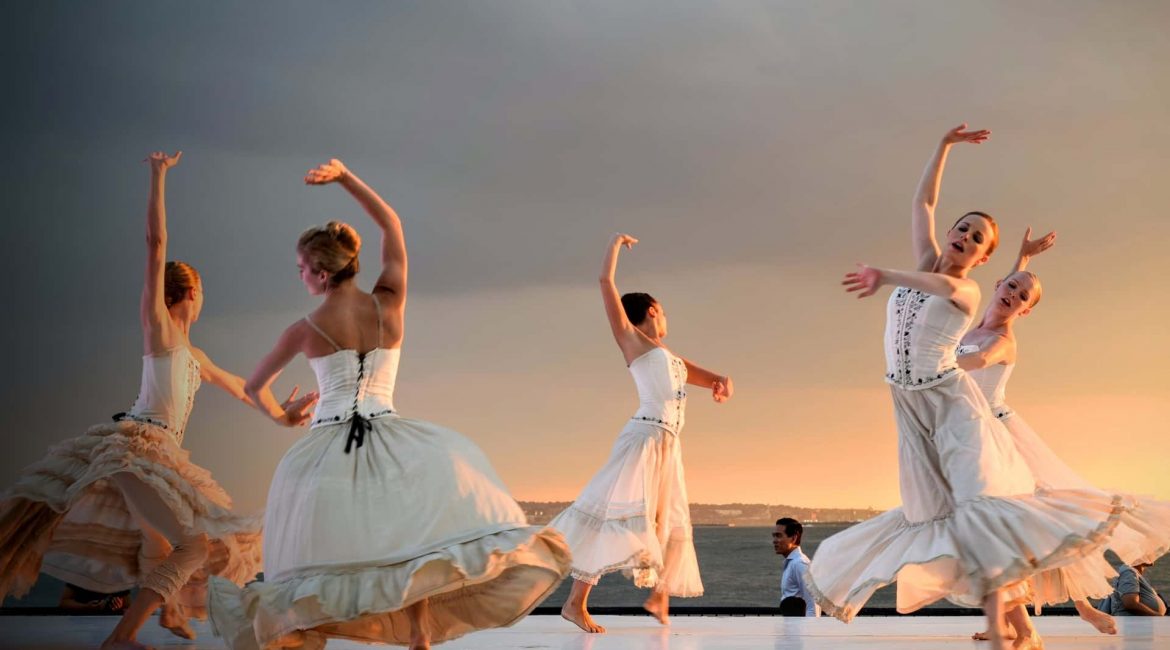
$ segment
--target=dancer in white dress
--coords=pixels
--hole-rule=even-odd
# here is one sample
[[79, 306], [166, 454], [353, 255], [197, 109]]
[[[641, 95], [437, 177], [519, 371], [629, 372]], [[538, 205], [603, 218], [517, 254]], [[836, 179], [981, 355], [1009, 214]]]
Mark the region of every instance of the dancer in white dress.
[[[914, 203], [912, 233], [918, 271], [893, 271], [860, 265], [857, 272], [847, 274], [844, 284], [863, 298], [885, 285], [897, 286], [888, 304], [885, 343], [887, 370], [899, 435], [899, 469], [902, 506], [838, 533], [822, 543], [810, 567], [808, 585], [825, 612], [848, 622], [878, 587], [897, 581], [897, 610], [907, 613], [943, 598], [969, 606], [982, 606], [990, 621], [991, 639], [998, 650], [1007, 643], [997, 623], [1005, 611], [1028, 598], [1028, 578], [1041, 571], [1071, 564], [1103, 548], [1126, 508], [1121, 499], [1095, 490], [1039, 490], [1027, 465], [973, 380], [957, 366], [955, 350], [979, 303], [979, 286], [966, 276], [973, 267], [985, 262], [997, 244], [998, 230], [990, 216], [978, 212], [966, 213], [947, 233], [943, 249], [934, 237], [934, 213], [944, 162], [951, 145], [962, 142], [981, 143], [990, 135], [988, 131], [966, 131], [964, 124], [944, 135], [924, 174]], [[1034, 633], [1016, 640], [1017, 647], [1040, 648], [1043, 641]]]
[[424, 648], [475, 630], [509, 625], [520, 619], [552, 592], [569, 570], [569, 548], [555, 530], [531, 527], [482, 452], [464, 436], [432, 423], [398, 416], [392, 400], [402, 343], [407, 282], [407, 255], [399, 218], [389, 205], [337, 159], [309, 172], [306, 183], [340, 183], [361, 205], [382, 231], [381, 272], [371, 294], [355, 286], [360, 240], [352, 227], [336, 221], [304, 232], [298, 244], [298, 266], [309, 293], [325, 296], [319, 309], [290, 326], [250, 378], [246, 389], [279, 421], [284, 417], [268, 388], [297, 353], [306, 355], [317, 377], [321, 398], [308, 435], [294, 444], [280, 461], [270, 488], [266, 514], [264, 580], [240, 591], [226, 581], [213, 581], [210, 605], [213, 624], [231, 648], [322, 648], [330, 637]]
[[[1038, 277], [1026, 269], [1031, 258], [1053, 245], [1055, 232], [1033, 241], [1028, 228], [1014, 268], [1005, 278], [997, 282], [995, 293], [979, 324], [964, 336], [958, 349], [957, 364], [969, 373], [981, 390], [995, 416], [1003, 423], [1039, 485], [1049, 489], [1096, 490], [1094, 486], [1069, 467], [1006, 402], [1006, 386], [1016, 363], [1018, 349], [1014, 325], [1018, 319], [1031, 313], [1042, 296], [1042, 286]], [[1100, 585], [1099, 580], [1085, 579], [1082, 574], [1087, 573], [1113, 577], [1117, 573], [1101, 554], [1094, 554], [1075, 564], [1038, 574], [1031, 579], [1032, 603], [1038, 612], [1043, 605], [1058, 604], [1072, 600], [1080, 616], [1102, 633], [1116, 634], [1117, 628], [1113, 617], [1096, 609], [1087, 599], [1109, 593], [1086, 593], [1084, 585]], [[1152, 562], [1167, 551], [1170, 540], [1170, 503], [1148, 498], [1126, 495], [1133, 507], [1125, 513], [1110, 542], [1110, 547], [1127, 563]], [[1030, 630], [1004, 629], [1007, 636], [1029, 635]], [[1027, 616], [1025, 612], [1008, 616], [1011, 621], [1027, 622]], [[987, 633], [977, 633], [973, 639], [987, 639]]]
[[619, 294], [614, 281], [619, 251], [638, 243], [632, 236], [618, 233], [608, 246], [600, 279], [603, 302], [613, 334], [634, 379], [638, 392], [640, 406], [618, 437], [604, 466], [597, 472], [574, 503], [549, 524], [564, 533], [573, 554], [573, 588], [562, 609], [562, 615], [589, 633], [606, 631], [591, 618], [586, 607], [589, 592], [603, 574], [621, 570], [633, 579], [636, 586], [653, 588], [643, 607], [664, 624], [668, 624], [669, 596], [694, 597], [703, 593], [692, 535], [679, 436], [684, 423], [687, 383], [710, 389], [716, 402], [724, 402], [733, 395], [732, 379], [704, 369], [674, 354], [662, 344], [667, 332], [667, 318], [661, 304], [645, 293]]
[[[204, 297], [198, 273], [186, 263], [166, 261], [165, 176], [181, 157], [157, 152], [150, 156], [152, 180], [146, 227], [146, 271], [140, 309], [145, 351], [140, 394], [131, 409], [114, 417], [114, 422], [93, 426], [85, 435], [56, 444], [44, 459], [28, 468], [0, 502], [0, 596], [25, 594], [41, 571], [87, 589], [108, 593], [140, 586], [138, 594], [101, 648], [145, 648], [135, 640], [138, 631], [156, 608], [163, 606], [160, 623], [180, 637], [195, 638], [186, 619], [205, 616], [206, 576], [211, 572], [238, 584], [253, 579], [260, 567], [260, 521], [232, 514], [230, 498], [206, 470], [192, 463], [181, 445], [195, 393], [203, 379], [248, 403], [243, 379], [218, 368], [188, 337], [201, 309]], [[315, 398], [311, 395], [286, 402], [290, 423], [305, 418]]]

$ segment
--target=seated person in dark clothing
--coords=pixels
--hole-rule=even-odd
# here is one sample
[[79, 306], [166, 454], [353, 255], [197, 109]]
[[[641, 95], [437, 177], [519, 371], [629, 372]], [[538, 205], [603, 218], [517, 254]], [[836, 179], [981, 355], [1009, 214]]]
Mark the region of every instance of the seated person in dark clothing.
[[58, 605], [61, 609], [77, 611], [97, 611], [114, 614], [122, 613], [129, 605], [129, 590], [119, 592], [111, 594], [91, 591], [75, 585], [67, 583], [64, 588]]
[[1145, 579], [1143, 574], [1150, 564], [1136, 564], [1132, 567], [1118, 562], [1115, 566], [1119, 574], [1113, 594], [1098, 604], [1098, 609], [1114, 616], [1166, 616], [1167, 608], [1165, 603], [1150, 583]]

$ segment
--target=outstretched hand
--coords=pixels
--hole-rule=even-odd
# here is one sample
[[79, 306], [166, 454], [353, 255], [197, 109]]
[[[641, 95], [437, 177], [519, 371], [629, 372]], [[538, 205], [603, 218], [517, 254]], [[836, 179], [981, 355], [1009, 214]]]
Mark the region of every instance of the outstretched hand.
[[174, 154], [168, 155], [163, 151], [157, 151], [148, 155], [142, 162], [149, 162], [153, 171], [164, 171], [178, 164], [182, 155], [182, 151], [176, 151]]
[[1020, 249], [1020, 256], [1027, 258], [1033, 257], [1038, 254], [1047, 250], [1053, 246], [1056, 236], [1056, 232], [1052, 231], [1040, 238], [1035, 240], [1031, 239], [1032, 230], [1030, 225], [1026, 230]]
[[611, 244], [619, 247], [623, 246], [628, 249], [631, 249], [633, 245], [637, 244], [639, 240], [627, 234], [621, 233], [615, 233], [612, 240]]
[[953, 144], [965, 142], [976, 144], [980, 144], [990, 138], [991, 130], [981, 130], [967, 131], [967, 123], [963, 123], [944, 134], [943, 142], [947, 144]]
[[304, 178], [305, 184], [321, 185], [339, 181], [350, 174], [346, 166], [338, 159], [332, 159], [327, 163], [320, 165], [314, 169], [310, 169]]
[[714, 401], [718, 403], [723, 403], [727, 401], [733, 396], [734, 390], [733, 380], [728, 376], [716, 379], [712, 386], [712, 392]]
[[881, 285], [882, 279], [882, 274], [880, 270], [860, 263], [857, 263], [858, 271], [847, 273], [845, 279], [842, 283], [846, 288], [846, 292], [860, 292], [857, 297], [862, 298], [874, 295]]
[[285, 426], [294, 427], [304, 426], [311, 418], [311, 410], [320, 396], [315, 391], [307, 393], [298, 399], [299, 386], [294, 386], [289, 396], [281, 405], [284, 412], [280, 419], [280, 423]]

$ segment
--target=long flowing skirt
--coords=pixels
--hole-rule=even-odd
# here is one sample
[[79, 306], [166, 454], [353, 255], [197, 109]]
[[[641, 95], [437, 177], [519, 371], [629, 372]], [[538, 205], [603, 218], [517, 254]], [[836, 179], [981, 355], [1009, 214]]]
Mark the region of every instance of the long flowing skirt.
[[[1170, 550], [1170, 503], [1148, 497], [1128, 494], [1123, 498], [1130, 506], [1123, 514], [1109, 542], [1109, 549], [1113, 551], [1127, 564], [1151, 563]], [[1004, 425], [1035, 478], [1037, 485], [1049, 490], [1096, 490], [1096, 487], [1068, 466], [1028, 424], [1019, 414], [1006, 408], [998, 410], [996, 414]], [[1103, 563], [1098, 555], [1092, 555], [1079, 562], [1054, 570], [1041, 572], [1032, 578], [1033, 604], [1037, 606], [1062, 603], [1071, 600], [1083, 600], [1099, 594], [1085, 594], [1082, 586], [1089, 582], [1082, 574], [1095, 573], [1111, 577], [1117, 574], [1108, 563]]]
[[636, 586], [654, 588], [679, 597], [701, 597], [703, 589], [695, 550], [679, 439], [677, 435], [650, 424], [630, 421], [616, 440], [607, 461], [593, 477], [571, 506], [558, 515], [549, 525], [565, 534], [573, 554], [572, 577], [595, 585], [605, 573], [621, 571], [634, 580]]
[[374, 419], [362, 445], [345, 452], [349, 423], [318, 427], [294, 444], [281, 460], [270, 487], [266, 517], [264, 580], [239, 590], [226, 581], [213, 580], [210, 604], [213, 626], [232, 648], [322, 648], [330, 636], [372, 643], [408, 644], [412, 632], [407, 607], [426, 599], [430, 610], [424, 622], [435, 644], [476, 630], [510, 625], [527, 614], [553, 591], [569, 570], [569, 549], [556, 531], [531, 527], [480, 449], [462, 435], [429, 422], [392, 416]]
[[0, 594], [20, 596], [28, 592], [41, 571], [89, 590], [108, 593], [133, 588], [153, 569], [144, 554], [144, 538], [121, 493], [109, 479], [117, 473], [130, 473], [155, 492], [173, 513], [187, 535], [206, 533], [211, 539], [209, 558], [170, 602], [183, 617], [204, 618], [208, 574], [241, 584], [254, 578], [261, 565], [260, 519], [233, 514], [230, 498], [206, 470], [190, 462], [189, 455], [165, 429], [146, 423], [124, 421], [94, 426], [85, 434], [53, 446], [44, 459], [27, 468], [0, 500]]
[[1004, 588], [1010, 603], [1030, 600], [1030, 578], [1046, 570], [1079, 564], [1081, 569], [1066, 577], [1076, 581], [1075, 590], [1090, 597], [1110, 594], [1107, 564], [1101, 556], [1115, 528], [1135, 505], [1124, 497], [1089, 488], [1051, 488], [1039, 486], [1004, 425], [996, 419], [975, 383], [962, 371], [935, 387], [914, 391], [891, 387], [899, 436], [900, 489], [903, 505], [832, 536], [821, 544], [808, 570], [809, 586], [825, 612], [848, 622], [878, 587], [897, 581], [897, 611], [910, 612], [944, 598], [961, 605], [979, 607], [988, 593]]

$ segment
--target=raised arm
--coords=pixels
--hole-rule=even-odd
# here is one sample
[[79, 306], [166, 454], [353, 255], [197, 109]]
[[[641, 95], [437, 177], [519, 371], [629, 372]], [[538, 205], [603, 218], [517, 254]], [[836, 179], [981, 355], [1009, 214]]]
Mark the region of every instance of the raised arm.
[[725, 402], [733, 396], [734, 390], [732, 379], [728, 376], [719, 374], [696, 365], [688, 359], [683, 358], [688, 372], [687, 383], [693, 385], [711, 389], [713, 398], [716, 402], [721, 403]]
[[1008, 275], [1026, 270], [1030, 259], [1052, 247], [1056, 237], [1056, 232], [1052, 231], [1040, 239], [1034, 240], [1030, 239], [1032, 231], [1030, 225], [1026, 230], [1015, 265], [1012, 270]]
[[950, 147], [958, 142], [983, 143], [990, 135], [990, 131], [985, 130], [973, 131], [965, 131], [968, 124], [964, 123], [947, 132], [940, 141], [925, 168], [917, 188], [912, 206], [912, 245], [918, 271], [931, 270], [941, 252], [935, 236], [935, 210], [939, 199], [942, 177]]
[[639, 241], [635, 238], [624, 233], [615, 233], [608, 244], [599, 279], [604, 308], [615, 340], [622, 352], [627, 364], [648, 350], [651, 344], [641, 332], [636, 329], [628, 319], [622, 304], [620, 294], [616, 286], [615, 279], [618, 258], [622, 247], [629, 249]]
[[305, 334], [303, 322], [299, 321], [285, 330], [274, 347], [260, 362], [244, 386], [244, 391], [256, 408], [282, 426], [302, 426], [308, 423], [311, 417], [310, 409], [317, 399], [317, 393], [310, 393], [298, 400], [294, 400], [295, 393], [283, 404], [278, 403], [271, 390], [271, 385], [301, 349], [301, 343]]
[[163, 152], [154, 152], [147, 157], [151, 170], [151, 180], [147, 211], [145, 240], [146, 246], [146, 262], [143, 287], [140, 303], [140, 319], [144, 336], [144, 351], [148, 354], [162, 351], [173, 346], [169, 314], [165, 301], [165, 273], [167, 242], [165, 199], [165, 181], [168, 168], [177, 165], [183, 153], [179, 152], [169, 156]]
[[862, 298], [874, 295], [881, 286], [903, 286], [948, 299], [968, 314], [973, 313], [978, 306], [980, 295], [977, 283], [965, 277], [961, 279], [938, 273], [918, 271], [901, 271], [889, 269], [879, 269], [858, 263], [858, 271], [847, 273], [842, 283], [848, 292], [859, 292], [857, 297]]
[[958, 355], [957, 360], [958, 366], [964, 370], [969, 371], [985, 368], [1012, 360], [1015, 354], [1015, 344], [1013, 340], [1005, 336], [998, 336], [993, 340], [982, 345], [979, 351], [968, 354]]
[[407, 287], [407, 255], [401, 221], [391, 206], [343, 164], [340, 160], [334, 159], [306, 173], [305, 182], [309, 184], [327, 184], [336, 181], [353, 196], [382, 231], [381, 252], [382, 268], [374, 289], [392, 296], [392, 304], [402, 307], [405, 302]]

